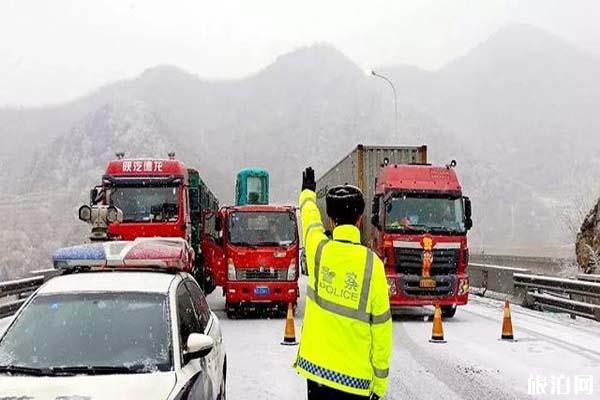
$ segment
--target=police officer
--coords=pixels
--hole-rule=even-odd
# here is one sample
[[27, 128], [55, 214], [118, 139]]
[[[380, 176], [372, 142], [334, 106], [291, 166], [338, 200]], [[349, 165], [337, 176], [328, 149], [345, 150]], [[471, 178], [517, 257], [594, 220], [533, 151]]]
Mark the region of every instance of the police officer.
[[298, 373], [307, 379], [309, 400], [380, 399], [386, 392], [392, 341], [392, 325], [388, 294], [388, 288], [382, 261], [369, 249], [361, 245], [359, 226], [365, 205], [361, 191], [356, 187], [347, 185], [333, 187], [327, 192], [326, 209], [334, 232], [331, 240], [326, 234], [316, 202], [314, 170], [309, 167], [304, 172], [300, 200], [301, 218], [308, 273], [307, 300], [300, 345], [295, 366]]

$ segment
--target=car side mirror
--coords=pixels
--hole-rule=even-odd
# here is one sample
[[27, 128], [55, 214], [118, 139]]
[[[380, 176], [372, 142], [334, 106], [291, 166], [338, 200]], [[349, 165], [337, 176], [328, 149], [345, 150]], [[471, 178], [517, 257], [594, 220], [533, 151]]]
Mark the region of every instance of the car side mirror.
[[185, 364], [194, 359], [202, 358], [209, 354], [214, 347], [215, 343], [212, 337], [204, 334], [196, 333], [191, 333], [188, 337], [186, 347], [183, 354]]
[[219, 215], [215, 215], [215, 230], [216, 232], [220, 232], [221, 231], [223, 227], [222, 228], [222, 223], [221, 219]]

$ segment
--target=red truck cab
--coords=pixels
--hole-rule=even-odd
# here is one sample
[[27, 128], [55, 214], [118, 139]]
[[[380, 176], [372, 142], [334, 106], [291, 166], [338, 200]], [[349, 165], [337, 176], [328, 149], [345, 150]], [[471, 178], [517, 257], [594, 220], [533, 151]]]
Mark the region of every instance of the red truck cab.
[[282, 311], [286, 310], [289, 303], [296, 305], [299, 294], [298, 285], [299, 241], [295, 208], [290, 206], [264, 205], [246, 205], [221, 208], [218, 213], [209, 213], [205, 215], [203, 235], [201, 245], [207, 266], [217, 285], [222, 286], [228, 316], [233, 317], [244, 308], [257, 308], [264, 306]]
[[121, 158], [110, 161], [102, 180], [102, 185], [92, 190], [93, 203], [99, 202], [116, 207], [123, 212], [123, 221], [109, 224], [108, 235], [110, 240], [133, 240], [139, 237], [181, 237], [190, 243], [191, 223], [187, 192], [188, 188], [188, 170], [182, 162], [174, 159], [128, 159]]
[[438, 167], [427, 165], [410, 165], [401, 164], [384, 166], [380, 169], [376, 182], [372, 210], [371, 246], [384, 261], [390, 294], [391, 308], [440, 304], [445, 317], [452, 317], [456, 311], [456, 306], [467, 304], [469, 285], [467, 270], [469, 253], [466, 233], [472, 226], [470, 200], [462, 195], [462, 189], [457, 176], [452, 166]]

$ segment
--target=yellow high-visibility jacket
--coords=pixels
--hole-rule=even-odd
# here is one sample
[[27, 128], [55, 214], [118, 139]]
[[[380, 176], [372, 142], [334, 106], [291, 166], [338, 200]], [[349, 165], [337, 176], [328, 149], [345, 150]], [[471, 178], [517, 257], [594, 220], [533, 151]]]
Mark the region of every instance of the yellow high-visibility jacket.
[[316, 194], [310, 190], [304, 190], [300, 196], [301, 219], [308, 274], [307, 300], [298, 353], [295, 368], [300, 375], [315, 382], [346, 392], [366, 396], [374, 393], [382, 397], [386, 392], [392, 343], [392, 325], [388, 294], [388, 288], [383, 263], [375, 253], [360, 244], [360, 232], [356, 226], [342, 225], [334, 228], [332, 240], [326, 236], [316, 201]]

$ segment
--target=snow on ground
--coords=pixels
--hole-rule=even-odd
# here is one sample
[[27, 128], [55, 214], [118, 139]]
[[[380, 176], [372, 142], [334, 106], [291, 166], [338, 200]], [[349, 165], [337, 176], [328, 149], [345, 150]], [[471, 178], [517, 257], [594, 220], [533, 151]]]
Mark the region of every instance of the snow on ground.
[[[503, 302], [472, 296], [467, 306], [460, 308], [453, 319], [444, 321], [445, 344], [428, 343], [431, 333], [431, 308], [416, 308], [407, 310], [394, 318], [394, 347], [387, 400], [428, 400], [567, 399], [598, 399], [600, 394], [600, 323], [579, 318], [573, 321], [567, 315], [541, 313], [515, 306], [511, 307], [516, 342], [500, 341]], [[230, 399], [278, 399], [295, 400], [306, 399], [305, 381], [295, 374], [292, 365], [298, 348], [279, 345], [284, 335], [285, 319], [244, 319], [230, 320], [225, 316], [222, 292], [218, 289], [208, 298], [211, 306], [221, 320], [228, 360], [228, 394]], [[575, 394], [574, 385], [575, 376], [593, 376], [593, 395]], [[528, 384], [536, 379], [547, 380], [546, 393], [528, 397]], [[571, 384], [567, 395], [551, 395], [553, 379], [562, 379], [564, 391], [565, 379]], [[301, 297], [296, 318], [296, 333], [299, 338], [305, 298]], [[8, 318], [0, 321], [0, 334], [8, 323]], [[305, 288], [304, 280], [300, 285]]]
[[[446, 344], [433, 344], [428, 342], [431, 334], [430, 308], [409, 309], [394, 318], [394, 347], [387, 399], [401, 400], [434, 399], [442, 400], [477, 399], [596, 399], [600, 391], [600, 325], [596, 322], [582, 319], [572, 320], [563, 314], [545, 314], [513, 306], [512, 311], [516, 342], [500, 341], [503, 302], [472, 296], [468, 305], [459, 309], [455, 318], [444, 322]], [[305, 381], [296, 375], [292, 367], [298, 347], [281, 346], [285, 323], [285, 319], [252, 319], [230, 320], [226, 318], [221, 290], [217, 290], [208, 300], [221, 320], [228, 357], [228, 394], [230, 399], [279, 399], [300, 400], [306, 397]], [[575, 394], [573, 387], [575, 376], [592, 375], [595, 387], [593, 395]], [[570, 381], [569, 395], [550, 395], [552, 380], [556, 378], [562, 379], [562, 389], [566, 378]], [[535, 379], [547, 380], [546, 395], [528, 396], [528, 385]], [[296, 333], [299, 338], [304, 305], [302, 296], [296, 317]]]

